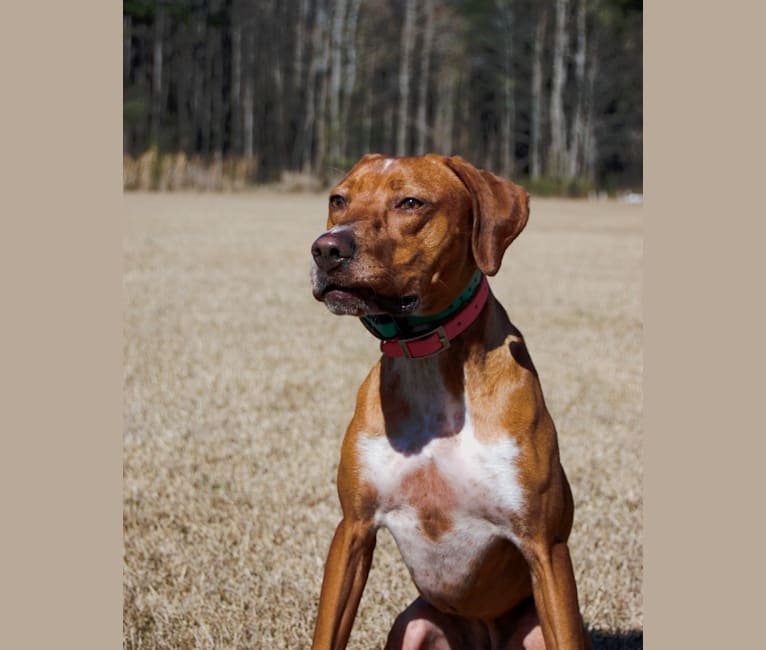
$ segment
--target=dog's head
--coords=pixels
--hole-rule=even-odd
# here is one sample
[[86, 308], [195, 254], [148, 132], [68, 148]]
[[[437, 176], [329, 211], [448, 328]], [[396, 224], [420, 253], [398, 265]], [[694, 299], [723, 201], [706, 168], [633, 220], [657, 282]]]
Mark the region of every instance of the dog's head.
[[377, 314], [429, 316], [446, 308], [467, 285], [477, 268], [488, 275], [497, 273], [505, 250], [525, 226], [528, 218], [528, 194], [522, 188], [491, 173], [476, 168], [461, 158], [429, 155], [419, 157], [393, 158], [373, 153], [362, 158], [330, 193], [327, 229], [312, 245], [313, 265], [312, 272], [313, 294], [334, 313], [360, 316]]

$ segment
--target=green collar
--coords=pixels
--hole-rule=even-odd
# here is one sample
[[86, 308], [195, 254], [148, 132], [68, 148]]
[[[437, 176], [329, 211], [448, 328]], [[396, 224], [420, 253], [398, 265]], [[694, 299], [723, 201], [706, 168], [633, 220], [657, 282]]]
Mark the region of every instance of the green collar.
[[473, 296], [482, 280], [483, 275], [481, 271], [477, 270], [464, 290], [446, 309], [434, 315], [428, 316], [409, 316], [401, 318], [397, 318], [387, 315], [364, 316], [360, 318], [364, 326], [375, 336], [380, 339], [387, 340], [402, 336], [409, 337], [431, 328], [436, 324], [447, 319], [465, 305]]

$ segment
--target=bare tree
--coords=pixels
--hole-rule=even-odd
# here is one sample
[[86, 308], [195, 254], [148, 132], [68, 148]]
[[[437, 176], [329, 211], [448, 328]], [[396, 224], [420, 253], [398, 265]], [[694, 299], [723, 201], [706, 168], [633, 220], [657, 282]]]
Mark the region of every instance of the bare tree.
[[566, 80], [566, 59], [568, 44], [567, 15], [569, 0], [555, 0], [555, 22], [552, 85], [550, 97], [550, 144], [548, 160], [548, 175], [555, 177], [561, 177], [565, 170], [564, 166], [565, 162], [567, 136], [564, 109], [564, 92]]
[[215, 159], [219, 160], [223, 157], [224, 134], [224, 116], [225, 112], [224, 97], [222, 86], [223, 74], [223, 57], [221, 53], [222, 46], [220, 30], [216, 29], [212, 40], [209, 44], [210, 50], [209, 65], [210, 73], [209, 82], [211, 101], [211, 134], [212, 152]]
[[404, 0], [404, 20], [401, 32], [401, 54], [399, 72], [399, 105], [397, 129], [396, 150], [396, 155], [406, 155], [408, 142], [410, 82], [411, 74], [411, 58], [415, 34], [416, 0]]
[[[455, 37], [455, 31], [461, 24], [458, 16], [440, 0], [435, 8], [434, 31], [441, 36], [434, 41], [434, 69], [432, 73], [435, 83], [433, 143], [432, 147], [435, 152], [444, 155], [451, 155], [457, 152], [455, 133], [456, 129], [455, 118], [457, 99], [457, 90], [461, 82], [462, 66], [466, 59], [465, 47], [461, 39]], [[453, 34], [452, 38], [444, 37], [448, 34]]]
[[231, 90], [230, 94], [231, 116], [231, 136], [232, 150], [238, 155], [242, 153], [242, 86], [242, 18], [239, 12], [239, 2], [235, 2], [233, 9], [233, 16], [231, 34]]
[[357, 36], [358, 18], [362, 0], [350, 0], [350, 3], [344, 38], [346, 51], [343, 79], [341, 118], [343, 125], [339, 130], [340, 151], [344, 158], [348, 156], [348, 143], [350, 130], [348, 126], [350, 121], [349, 109], [357, 81]]
[[426, 152], [426, 138], [429, 130], [427, 123], [427, 102], [429, 86], [431, 57], [432, 53], [434, 32], [434, 0], [424, 0], [424, 22], [423, 45], [420, 61], [420, 72], [418, 90], [417, 135], [417, 153], [422, 154]]
[[245, 4], [242, 27], [243, 33], [243, 57], [244, 67], [243, 71], [244, 79], [242, 92], [241, 109], [243, 125], [243, 153], [247, 166], [251, 169], [254, 159], [254, 103], [255, 63], [255, 17], [252, 7]]
[[306, 80], [306, 87], [305, 110], [303, 123], [296, 146], [299, 150], [298, 158], [300, 168], [305, 172], [310, 172], [312, 164], [312, 143], [316, 118], [316, 84], [319, 71], [319, 59], [317, 55], [321, 40], [321, 21], [323, 17], [321, 5], [317, 4], [314, 14], [314, 21], [312, 26], [309, 55], [310, 63]]
[[334, 4], [330, 44], [330, 62], [329, 115], [330, 125], [329, 142], [329, 156], [335, 164], [340, 158], [340, 128], [341, 84], [343, 44], [347, 6], [347, 0], [335, 0]]
[[588, 55], [589, 61], [586, 75], [584, 132], [582, 145], [583, 151], [583, 171], [586, 177], [592, 181], [596, 179], [597, 143], [595, 131], [594, 98], [595, 83], [598, 72], [598, 37], [595, 33], [591, 40], [591, 47]]
[[304, 50], [306, 37], [305, 34], [307, 21], [310, 8], [310, 0], [300, 0], [299, 9], [299, 14], [296, 26], [296, 35], [293, 66], [295, 74], [294, 79], [294, 87], [299, 94], [304, 82], [303, 76], [304, 70]]
[[458, 81], [457, 72], [448, 68], [442, 70], [440, 78], [435, 126], [435, 151], [443, 155], [452, 155], [455, 151], [453, 142], [454, 130], [455, 98]]
[[547, 5], [539, 4], [535, 33], [533, 60], [532, 67], [530, 155], [530, 174], [533, 179], [538, 179], [542, 174], [542, 139], [543, 109], [543, 56], [548, 13]]
[[210, 57], [207, 47], [209, 32], [206, 15], [200, 15], [196, 21], [197, 32], [195, 36], [199, 51], [196, 58], [195, 81], [195, 130], [198, 137], [200, 153], [204, 156], [208, 156], [210, 152], [210, 134], [211, 104], [212, 98], [210, 90], [211, 71], [210, 66]]
[[159, 146], [162, 108], [163, 87], [162, 82], [163, 54], [163, 35], [165, 20], [165, 10], [162, 2], [157, 2], [154, 26], [153, 55], [152, 84], [151, 125], [151, 137], [154, 144]]
[[324, 172], [327, 154], [327, 109], [328, 97], [330, 54], [331, 50], [330, 43], [331, 35], [328, 26], [329, 19], [327, 9], [324, 5], [323, 0], [319, 0], [321, 4], [317, 9], [317, 26], [319, 33], [319, 46], [315, 54], [318, 59], [318, 79], [319, 91], [316, 103], [316, 119], [315, 138], [316, 144], [313, 167], [314, 171]]
[[565, 176], [570, 179], [579, 176], [582, 171], [581, 157], [585, 135], [586, 68], [586, 22], [587, 0], [578, 0], [576, 19], [576, 26], [577, 44], [574, 57], [575, 67], [575, 80], [576, 96], [574, 112], [571, 127], [570, 144], [568, 154], [568, 163]]
[[502, 110], [500, 122], [500, 173], [509, 178], [513, 174], [515, 141], [514, 134], [515, 96], [514, 90], [515, 78], [513, 67], [513, 48], [514, 40], [513, 36], [514, 16], [512, 0], [496, 0], [498, 12], [498, 31], [502, 36], [501, 61], [502, 77], [501, 83], [502, 101]]

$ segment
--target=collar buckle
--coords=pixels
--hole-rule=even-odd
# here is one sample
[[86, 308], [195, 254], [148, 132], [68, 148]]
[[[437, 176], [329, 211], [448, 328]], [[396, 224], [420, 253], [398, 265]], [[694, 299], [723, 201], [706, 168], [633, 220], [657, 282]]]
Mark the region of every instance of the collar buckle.
[[[408, 339], [396, 339], [402, 352], [404, 357], [409, 359], [418, 358], [427, 358], [435, 356], [451, 347], [451, 342], [443, 326], [440, 326], [426, 334]], [[433, 336], [435, 333], [438, 337], [441, 347], [440, 347], [431, 352], [424, 354], [413, 355], [408, 346], [410, 342], [425, 340]]]

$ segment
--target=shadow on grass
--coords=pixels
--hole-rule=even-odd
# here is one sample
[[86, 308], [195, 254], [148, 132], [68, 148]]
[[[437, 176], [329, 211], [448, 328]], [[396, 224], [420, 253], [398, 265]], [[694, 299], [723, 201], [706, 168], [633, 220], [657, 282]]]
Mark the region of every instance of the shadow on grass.
[[608, 632], [597, 630], [589, 630], [593, 645], [593, 650], [641, 650], [643, 647], [643, 630], [633, 630], [625, 632]]

